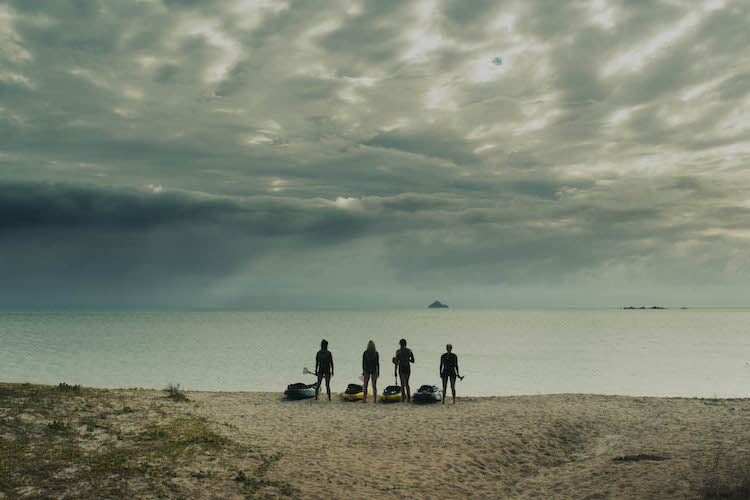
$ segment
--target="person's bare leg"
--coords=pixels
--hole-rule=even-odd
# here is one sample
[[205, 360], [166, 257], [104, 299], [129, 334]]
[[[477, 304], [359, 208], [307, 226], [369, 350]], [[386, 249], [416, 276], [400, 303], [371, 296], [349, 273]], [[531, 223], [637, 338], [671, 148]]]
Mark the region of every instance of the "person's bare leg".
[[456, 377], [455, 375], [451, 377], [451, 388], [452, 392], [453, 404], [455, 404], [456, 400], [456, 394], [455, 387], [456, 381]]
[[366, 403], [366, 401], [368, 390], [368, 385], [370, 378], [370, 374], [365, 372], [364, 376], [363, 395], [363, 403]]
[[442, 404], [446, 403], [445, 402], [446, 395], [447, 389], [447, 385], [448, 379], [449, 378], [446, 377], [442, 378], [443, 393], [442, 396]]
[[[326, 386], [328, 398], [329, 402], [331, 400], [330, 381], [331, 377], [330, 373], [327, 373], [325, 377], [326, 382]], [[320, 386], [320, 381], [319, 384]]]
[[317, 382], [315, 393], [315, 400], [318, 400], [321, 384], [322, 379], [324, 374], [320, 373], [317, 376], [318, 379]]
[[373, 402], [377, 404], [377, 376], [376, 374], [372, 374], [372, 378], [373, 396]]
[[405, 375], [403, 372], [399, 372], [400, 380], [401, 391], [402, 403], [406, 398], [405, 379]]
[[405, 385], [407, 397], [407, 402], [410, 402], [410, 387], [409, 383], [410, 377], [410, 372], [406, 372], [408, 373], [405, 373]]

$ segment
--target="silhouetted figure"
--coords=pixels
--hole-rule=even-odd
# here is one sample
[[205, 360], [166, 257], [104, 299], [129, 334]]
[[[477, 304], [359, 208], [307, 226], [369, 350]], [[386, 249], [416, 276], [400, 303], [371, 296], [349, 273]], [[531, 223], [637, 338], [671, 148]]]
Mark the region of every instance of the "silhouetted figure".
[[395, 368], [397, 368], [400, 377], [400, 381], [402, 401], [406, 399], [411, 402], [409, 381], [410, 375], [410, 363], [414, 363], [414, 357], [412, 351], [406, 347], [407, 343], [405, 339], [401, 339], [399, 343], [401, 348], [396, 353], [396, 358], [397, 362]]
[[331, 401], [330, 380], [334, 373], [334, 364], [331, 352], [328, 349], [328, 343], [325, 339], [321, 341], [321, 348], [316, 357], [315, 372], [317, 376], [317, 384], [315, 396], [315, 399], [318, 400], [322, 379], [325, 378], [328, 398]]
[[364, 381], [363, 388], [363, 403], [366, 403], [368, 388], [368, 382], [372, 379], [373, 398], [373, 402], [377, 403], [377, 379], [379, 376], [380, 369], [379, 362], [379, 355], [376, 350], [374, 341], [370, 340], [366, 350], [363, 354], [362, 363]]
[[456, 354], [452, 353], [452, 345], [447, 343], [446, 348], [447, 352], [442, 355], [440, 361], [440, 374], [443, 384], [443, 393], [442, 402], [444, 405], [446, 394], [447, 382], [450, 377], [451, 388], [453, 400], [453, 404], [455, 404], [456, 396], [455, 386], [456, 378], [460, 376], [459, 373], [458, 360]]

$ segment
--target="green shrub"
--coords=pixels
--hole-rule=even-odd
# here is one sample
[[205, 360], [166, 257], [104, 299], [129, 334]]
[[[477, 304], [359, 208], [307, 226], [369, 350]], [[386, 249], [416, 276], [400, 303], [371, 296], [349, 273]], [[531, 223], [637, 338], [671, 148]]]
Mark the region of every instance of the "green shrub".
[[167, 398], [179, 402], [185, 402], [189, 401], [185, 393], [180, 389], [180, 384], [169, 383], [164, 390], [167, 392]]
[[61, 382], [58, 386], [58, 391], [63, 392], [80, 393], [81, 389], [81, 385], [70, 385], [64, 382]]
[[68, 425], [61, 421], [55, 420], [53, 420], [53, 422], [47, 424], [47, 429], [51, 431], [58, 432], [65, 432], [69, 429]]

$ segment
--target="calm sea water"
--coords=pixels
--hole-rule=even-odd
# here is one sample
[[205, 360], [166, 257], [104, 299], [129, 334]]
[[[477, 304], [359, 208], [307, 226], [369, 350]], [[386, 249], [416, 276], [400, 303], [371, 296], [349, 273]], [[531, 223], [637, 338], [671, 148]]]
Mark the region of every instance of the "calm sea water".
[[750, 334], [750, 310], [675, 310], [653, 311], [591, 310], [422, 310], [382, 311], [305, 311], [283, 312], [194, 311], [184, 312], [0, 312], [0, 381], [56, 384], [62, 382], [97, 387], [129, 387], [162, 388], [170, 381], [190, 390], [281, 391], [291, 382], [313, 381], [314, 377], [302, 374], [303, 366], [314, 370], [314, 357], [322, 337], [328, 340], [337, 366], [331, 389], [341, 391], [361, 374], [361, 355], [368, 340], [373, 339], [381, 355], [381, 387], [394, 382], [392, 358], [400, 338], [406, 338], [416, 357], [412, 378], [413, 386], [439, 382], [438, 363], [446, 343], [453, 343], [465, 381], [457, 383], [460, 395], [505, 395], [570, 392], [666, 396], [746, 396], [750, 394]]

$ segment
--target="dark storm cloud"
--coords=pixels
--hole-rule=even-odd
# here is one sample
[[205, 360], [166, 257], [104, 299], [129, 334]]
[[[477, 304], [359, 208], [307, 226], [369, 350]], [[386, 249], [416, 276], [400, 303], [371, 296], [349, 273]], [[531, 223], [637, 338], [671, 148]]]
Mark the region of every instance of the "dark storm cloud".
[[283, 305], [287, 297], [319, 296], [350, 305], [388, 295], [392, 304], [437, 289], [481, 300], [488, 306], [522, 288], [534, 304], [534, 290], [561, 289], [593, 299], [605, 282], [612, 292], [711, 283], [734, 291], [750, 276], [747, 165], [750, 149], [750, 63], [744, 55], [750, 10], [741, 0], [655, 3], [622, 1], [526, 2], [222, 2], [165, 1], [91, 2], [4, 2], [0, 9], [0, 267], [4, 274], [3, 301], [16, 304], [247, 304]]
[[[15, 304], [14, 287], [48, 290], [53, 297], [39, 296], [40, 303], [68, 294], [82, 293], [90, 299], [102, 294], [131, 297], [139, 289], [167, 291], [193, 281], [204, 286], [224, 278], [256, 259], [290, 245], [302, 251], [325, 247], [333, 247], [370, 231], [375, 221], [365, 214], [351, 213], [317, 201], [303, 202], [298, 200], [266, 198], [240, 201], [180, 193], [176, 194], [127, 190], [123, 192], [86, 187], [24, 183], [0, 184], [0, 241], [3, 247], [0, 257], [0, 270], [5, 278], [4, 301]], [[181, 295], [179, 300], [192, 301]]]
[[112, 232], [127, 231], [141, 233], [157, 228], [181, 227], [185, 230], [203, 225], [225, 225], [228, 231], [236, 231], [248, 236], [266, 237], [292, 235], [303, 236], [308, 234], [311, 239], [331, 238], [332, 242], [357, 235], [369, 224], [366, 215], [359, 216], [357, 212], [342, 212], [331, 203], [267, 197], [239, 201], [226, 198], [218, 198], [186, 193], [163, 193], [156, 187], [138, 192], [133, 190], [121, 191], [54, 184], [15, 183], [0, 185], [0, 233], [7, 237], [15, 231], [45, 231], [51, 229], [66, 231], [80, 230], [93, 235], [102, 228]]

